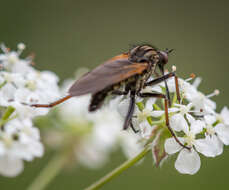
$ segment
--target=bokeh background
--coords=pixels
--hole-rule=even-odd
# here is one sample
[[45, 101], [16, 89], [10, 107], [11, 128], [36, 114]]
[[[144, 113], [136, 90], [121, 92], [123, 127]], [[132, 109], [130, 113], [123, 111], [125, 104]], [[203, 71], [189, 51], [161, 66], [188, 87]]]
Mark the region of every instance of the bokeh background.
[[[0, 41], [5, 43], [9, 47], [16, 48], [16, 43], [23, 42], [28, 46], [25, 54], [32, 52], [36, 54], [35, 62], [38, 69], [45, 70], [51, 70], [57, 73], [62, 80], [73, 76], [76, 69], [83, 66], [92, 68], [113, 56], [129, 49], [130, 45], [147, 42], [163, 49], [168, 48], [175, 48], [174, 52], [169, 59], [169, 68], [174, 64], [177, 66], [179, 76], [187, 78], [191, 72], [203, 77], [203, 82], [199, 88], [207, 94], [218, 88], [221, 92], [220, 96], [214, 98], [218, 103], [218, 112], [225, 104], [229, 106], [229, 89], [228, 84], [229, 60], [229, 10], [229, 1], [174, 1], [164, 0], [150, 1], [138, 0], [126, 1], [122, 0], [106, 1], [51, 0], [47, 1], [11, 0], [0, 0]], [[141, 165], [131, 168], [102, 188], [107, 190], [124, 189], [130, 189], [134, 190], [141, 189], [177, 189], [226, 189], [229, 185], [229, 148], [225, 148], [224, 154], [213, 159], [209, 158], [202, 158], [201, 170], [193, 176], [179, 174], [174, 168], [174, 158], [170, 159], [160, 168], [154, 168], [150, 153]], [[82, 189], [90, 184], [124, 161], [125, 159], [120, 152], [116, 152], [109, 163], [102, 170], [90, 170], [80, 167], [68, 171], [64, 171], [51, 182], [47, 189], [52, 190], [60, 190], [64, 189], [73, 190]], [[18, 189], [23, 190], [30, 184], [51, 157], [53, 153], [47, 152], [45, 157], [26, 164], [26, 168], [23, 174], [16, 178], [11, 179], [0, 177], [0, 190]]]

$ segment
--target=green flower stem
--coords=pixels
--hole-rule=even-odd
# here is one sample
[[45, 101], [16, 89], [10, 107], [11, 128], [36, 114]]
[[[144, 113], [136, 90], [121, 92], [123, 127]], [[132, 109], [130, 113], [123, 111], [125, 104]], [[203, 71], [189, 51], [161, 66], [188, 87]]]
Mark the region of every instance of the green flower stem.
[[149, 124], [154, 125], [160, 125], [166, 122], [164, 121], [166, 120], [162, 119], [157, 121], [153, 121]]
[[126, 170], [132, 166], [140, 160], [151, 150], [149, 146], [146, 146], [138, 155], [133, 158], [128, 160], [119, 166], [109, 173], [93, 184], [85, 189], [86, 190], [94, 190], [98, 189], [103, 186], [103, 185], [107, 183], [115, 177], [119, 175]]
[[63, 168], [67, 162], [69, 157], [69, 152], [63, 153], [64, 152], [60, 153], [59, 153], [52, 158], [47, 165], [41, 172], [39, 175], [27, 189], [28, 190], [41, 190], [45, 189], [45, 188], [58, 174]]
[[7, 84], [7, 81], [4, 81], [4, 82], [0, 84], [0, 89]]
[[16, 109], [11, 106], [7, 107], [7, 108], [2, 117], [0, 121], [0, 128], [7, 122], [12, 114], [15, 110]]
[[7, 120], [15, 110], [15, 108], [11, 106], [7, 107], [7, 108], [5, 112], [2, 117], [2, 120]]
[[154, 105], [153, 103], [153, 108], [156, 110], [161, 110], [161, 108], [155, 103]]

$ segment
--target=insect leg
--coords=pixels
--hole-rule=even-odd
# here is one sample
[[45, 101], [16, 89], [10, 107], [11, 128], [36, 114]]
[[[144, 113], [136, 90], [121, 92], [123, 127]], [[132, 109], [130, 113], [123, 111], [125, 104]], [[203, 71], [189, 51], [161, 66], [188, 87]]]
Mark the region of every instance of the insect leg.
[[190, 148], [181, 143], [177, 137], [176, 136], [174, 132], [169, 123], [168, 105], [168, 101], [167, 97], [163, 94], [157, 93], [139, 93], [138, 96], [143, 97], [148, 97], [163, 98], [165, 101], [165, 113], [166, 125], [171, 134], [174, 138], [178, 144], [187, 149], [191, 149]]
[[149, 86], [155, 85], [160, 83], [167, 79], [170, 79], [168, 78], [174, 77], [175, 81], [175, 83], [177, 98], [177, 99], [180, 104], [180, 98], [181, 100], [180, 95], [179, 87], [178, 78], [175, 73], [176, 72], [173, 72], [169, 73], [160, 77], [161, 78], [157, 78], [151, 81], [145, 83], [144, 87]]
[[55, 106], [67, 100], [73, 96], [70, 95], [68, 95], [52, 103], [48, 104], [32, 104], [29, 106], [33, 107], [37, 107], [37, 108], [41, 107], [46, 108], [50, 108]]
[[166, 74], [158, 78], [154, 79], [151, 81], [145, 83], [144, 88], [146, 86], [150, 86], [158, 84], [162, 82], [167, 79], [171, 78], [171, 77], [175, 76], [175, 73], [173, 72]]
[[130, 125], [131, 129], [135, 132], [133, 133], [138, 133], [139, 131], [140, 130], [136, 130], [133, 125], [132, 120], [131, 118], [130, 123]]
[[123, 124], [123, 129], [125, 130], [129, 127], [131, 120], [132, 117], [134, 112], [135, 104], [135, 91], [131, 91], [130, 98], [130, 102], [129, 107], [126, 118], [125, 119], [124, 126]]

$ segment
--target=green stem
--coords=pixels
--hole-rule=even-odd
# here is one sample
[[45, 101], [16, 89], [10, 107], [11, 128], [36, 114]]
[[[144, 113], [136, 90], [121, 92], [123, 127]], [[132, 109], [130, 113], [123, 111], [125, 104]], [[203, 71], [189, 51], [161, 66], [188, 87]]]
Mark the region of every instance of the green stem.
[[154, 110], [161, 110], [161, 109], [156, 103], [154, 104], [153, 105]]
[[157, 121], [153, 121], [152, 120], [151, 125], [160, 125], [166, 122], [164, 121], [166, 120], [162, 119]]
[[122, 164], [106, 175], [90, 186], [85, 189], [86, 190], [94, 190], [98, 189], [102, 186], [107, 183], [115, 177], [119, 175], [124, 171], [132, 166], [144, 157], [150, 150], [149, 146], [146, 146], [138, 155], [133, 158], [128, 160]]
[[47, 165], [41, 172], [39, 175], [27, 189], [28, 190], [41, 190], [45, 189], [45, 188], [58, 174], [65, 165], [68, 159], [69, 154], [63, 153], [59, 153], [51, 159]]
[[7, 123], [10, 117], [13, 113], [15, 110], [15, 108], [11, 106], [7, 107], [7, 108], [2, 117], [0, 120], [0, 128], [6, 123]]
[[5, 112], [2, 117], [2, 120], [7, 120], [15, 110], [15, 108], [11, 106], [7, 107], [7, 108]]

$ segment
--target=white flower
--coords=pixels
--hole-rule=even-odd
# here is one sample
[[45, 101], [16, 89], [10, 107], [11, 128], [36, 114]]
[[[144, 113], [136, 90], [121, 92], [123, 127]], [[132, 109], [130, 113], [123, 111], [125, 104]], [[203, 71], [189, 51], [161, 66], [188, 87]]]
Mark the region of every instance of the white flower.
[[22, 160], [14, 157], [11, 157], [7, 155], [2, 155], [4, 156], [0, 156], [0, 174], [7, 177], [15, 177], [20, 174], [23, 170], [24, 167], [23, 162]]
[[100, 168], [106, 163], [108, 159], [108, 155], [107, 151], [99, 148], [101, 147], [97, 147], [93, 142], [90, 142], [90, 140], [85, 140], [87, 141], [81, 141], [78, 146], [75, 147], [75, 151], [74, 152], [76, 157], [81, 164], [91, 169], [96, 169]]
[[225, 106], [221, 111], [221, 113], [220, 114], [216, 114], [217, 120], [219, 120], [219, 122], [227, 126], [229, 126], [229, 111], [227, 107]]
[[199, 92], [195, 94], [194, 93], [189, 99], [193, 104], [195, 108], [195, 110], [200, 111], [204, 113], [214, 113], [216, 108], [216, 103], [210, 99], [208, 98], [211, 96], [207, 96], [200, 92]]
[[[206, 131], [207, 135], [208, 135], [215, 138], [216, 141], [219, 141], [226, 145], [229, 145], [229, 126], [224, 124], [224, 122], [223, 118], [219, 121], [222, 121], [222, 123], [217, 123], [216, 126], [213, 126], [213, 124], [217, 121], [217, 117], [212, 115], [207, 115], [204, 117], [206, 124]], [[221, 112], [221, 114], [224, 113], [223, 115], [226, 116], [226, 112], [229, 111], [224, 108]]]
[[[25, 89], [19, 89], [15, 92], [13, 101], [11, 101], [10, 100], [9, 105], [13, 106], [16, 110], [16, 112], [20, 118], [32, 118], [39, 115], [43, 115], [47, 114], [49, 110], [47, 109], [38, 108], [36, 109], [32, 107], [28, 106], [28, 105], [36, 103], [38, 103], [40, 100], [39, 94], [32, 92], [27, 89], [23, 88]], [[27, 105], [24, 104], [29, 104]]]
[[43, 154], [43, 146], [40, 141], [40, 137], [39, 130], [32, 126], [32, 122], [28, 119], [22, 121], [15, 119], [5, 124], [4, 129], [0, 133], [0, 173], [6, 176], [13, 177], [19, 174], [23, 169], [23, 160], [32, 161], [36, 157], [41, 157]]
[[140, 142], [141, 140], [141, 138], [139, 134], [133, 133], [128, 133], [128, 131], [122, 131], [119, 138], [120, 138], [120, 144], [125, 156], [129, 159], [129, 158], [133, 158], [135, 156], [142, 150], [143, 146], [144, 145]]
[[[147, 118], [150, 117], [159, 117], [163, 115], [164, 113], [164, 111], [153, 110], [153, 104], [155, 103], [156, 99], [154, 98], [149, 98], [146, 102], [144, 107], [143, 110], [141, 110], [137, 107], [139, 106], [135, 106], [134, 115], [133, 113], [133, 118], [132, 120], [135, 127], [139, 127], [139, 125], [143, 122], [147, 121]], [[121, 101], [118, 106], [118, 110], [121, 116], [124, 118], [126, 117], [129, 105], [129, 98], [128, 98]]]
[[186, 120], [185, 117], [189, 117], [187, 118], [192, 119], [192, 116], [190, 114], [191, 109], [193, 106], [193, 104], [191, 103], [187, 104], [189, 105], [175, 104], [176, 107], [170, 108], [169, 111], [171, 113], [175, 113], [175, 114], [171, 116], [170, 120], [170, 124], [173, 128], [174, 130], [179, 131], [183, 130], [183, 126], [187, 125], [186, 124]]
[[[189, 81], [193, 78], [189, 78], [185, 80], [180, 78], [178, 78], [179, 89], [181, 96], [182, 97], [183, 97], [189, 100], [189, 98], [196, 94], [197, 92], [196, 87], [189, 83], [188, 81]], [[175, 93], [176, 91], [176, 87], [174, 78], [173, 77], [167, 80], [168, 82], [167, 81], [168, 87], [170, 92]], [[161, 84], [160, 82], [160, 86], [165, 87], [165, 85], [163, 81]]]
[[[183, 132], [185, 133], [185, 137], [180, 137], [178, 138], [182, 143], [191, 148], [191, 150], [190, 151], [185, 149], [178, 144], [173, 137], [166, 140], [165, 143], [165, 151], [169, 154], [173, 154], [179, 151], [181, 151], [180, 152], [177, 159], [175, 163], [175, 167], [180, 173], [189, 174], [194, 174], [199, 170], [200, 166], [200, 160], [199, 155], [196, 153], [199, 152], [208, 157], [213, 157], [218, 155], [222, 153], [221, 144], [215, 144], [215, 139], [210, 137], [207, 137], [203, 139], [196, 139], [196, 135], [202, 132], [204, 126], [204, 122], [199, 120], [195, 120], [192, 118], [188, 121], [191, 123], [190, 127], [189, 127], [187, 122], [183, 124]], [[172, 124], [171, 127], [173, 127]]]
[[216, 105], [216, 103], [210, 99], [210, 98], [219, 94], [219, 90], [216, 90], [212, 93], [208, 95], [206, 95], [199, 91], [197, 89], [202, 80], [201, 78], [197, 77], [192, 86], [193, 87], [189, 87], [189, 91], [191, 91], [190, 95], [185, 97], [187, 98], [186, 99], [191, 102], [192, 102], [195, 109], [195, 110], [200, 111], [204, 113], [211, 113], [211, 114], [215, 113]]

